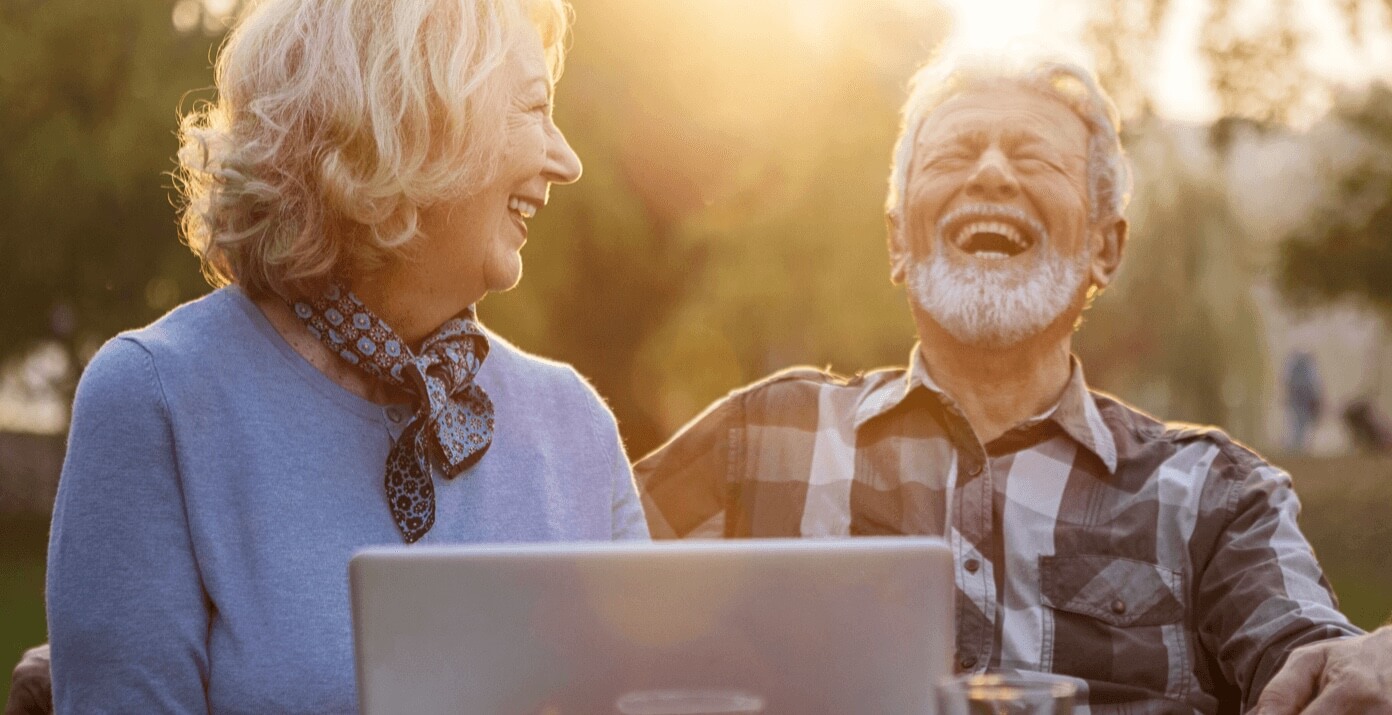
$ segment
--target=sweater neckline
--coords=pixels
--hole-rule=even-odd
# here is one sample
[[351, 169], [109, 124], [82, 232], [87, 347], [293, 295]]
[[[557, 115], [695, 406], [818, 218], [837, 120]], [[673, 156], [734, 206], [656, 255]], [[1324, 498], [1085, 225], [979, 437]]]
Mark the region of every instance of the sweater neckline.
[[286, 364], [310, 386], [350, 411], [366, 419], [376, 422], [382, 421], [386, 409], [397, 404], [378, 404], [356, 394], [335, 382], [312, 364], [289, 344], [245, 291], [236, 284], [223, 288], [267, 342], [274, 347]]

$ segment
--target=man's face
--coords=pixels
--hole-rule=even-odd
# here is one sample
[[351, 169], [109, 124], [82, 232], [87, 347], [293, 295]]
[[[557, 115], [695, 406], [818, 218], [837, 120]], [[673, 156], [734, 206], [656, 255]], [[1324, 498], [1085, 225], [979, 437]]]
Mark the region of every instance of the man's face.
[[1060, 102], [1024, 88], [1006, 86], [963, 93], [943, 104], [920, 127], [907, 177], [903, 216], [892, 217], [897, 224], [891, 243], [896, 274], [907, 279], [912, 297], [919, 308], [962, 343], [995, 348], [1017, 344], [1066, 319], [1070, 326], [1080, 308], [1098, 250], [1093, 247], [1095, 230], [1090, 222], [1087, 167], [1088, 130], [1080, 118]]

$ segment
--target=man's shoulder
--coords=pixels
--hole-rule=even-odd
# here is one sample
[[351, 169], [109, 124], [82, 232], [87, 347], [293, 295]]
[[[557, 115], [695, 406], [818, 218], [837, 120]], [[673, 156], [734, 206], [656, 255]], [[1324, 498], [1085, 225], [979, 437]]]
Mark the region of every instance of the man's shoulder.
[[1257, 469], [1277, 469], [1258, 453], [1217, 426], [1161, 419], [1113, 395], [1090, 389], [1091, 396], [1116, 443], [1119, 463], [1168, 461], [1180, 454], [1198, 453], [1195, 459], [1182, 460], [1194, 468], [1230, 478], [1240, 478]]
[[781, 370], [731, 392], [726, 400], [741, 402], [747, 409], [777, 409], [783, 411], [809, 409], [816, 410], [828, 390], [854, 395], [867, 394], [903, 376], [905, 368], [889, 368], [844, 376], [829, 369], [810, 366], [796, 366]]

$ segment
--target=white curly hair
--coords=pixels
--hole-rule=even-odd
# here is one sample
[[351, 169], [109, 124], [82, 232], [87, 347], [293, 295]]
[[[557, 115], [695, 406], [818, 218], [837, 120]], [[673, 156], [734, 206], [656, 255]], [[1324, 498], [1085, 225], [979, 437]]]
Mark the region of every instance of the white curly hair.
[[272, 293], [285, 297], [317, 288], [339, 271], [375, 266], [418, 234], [421, 209], [467, 193], [490, 176], [504, 125], [504, 105], [490, 77], [504, 61], [519, 26], [537, 28], [554, 78], [561, 70], [571, 12], [564, 0], [256, 0], [247, 4], [215, 63], [217, 99], [199, 104], [182, 118], [175, 182], [180, 201], [182, 238], [200, 258], [206, 278], [215, 286], [236, 282], [254, 295]]
[[1122, 216], [1130, 197], [1132, 182], [1130, 163], [1121, 145], [1119, 136], [1120, 122], [1116, 107], [1100, 86], [1094, 74], [1075, 61], [1054, 51], [1018, 50], [992, 53], [973, 53], [948, 51], [916, 72], [910, 81], [908, 97], [901, 111], [901, 127], [893, 154], [886, 210], [902, 216], [904, 196], [916, 138], [921, 125], [937, 108], [955, 96], [968, 92], [1005, 86], [1028, 89], [1060, 101], [1083, 121], [1088, 131], [1088, 182], [1091, 220], [1096, 221]]

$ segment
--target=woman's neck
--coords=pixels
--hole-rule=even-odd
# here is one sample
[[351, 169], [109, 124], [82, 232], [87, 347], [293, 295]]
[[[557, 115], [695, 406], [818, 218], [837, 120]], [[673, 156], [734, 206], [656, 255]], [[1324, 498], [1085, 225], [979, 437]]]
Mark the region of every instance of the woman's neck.
[[364, 275], [347, 279], [347, 286], [369, 309], [390, 326], [405, 343], [415, 350], [442, 325], [481, 299], [485, 293], [483, 289], [466, 290], [458, 276], [440, 275], [429, 267], [407, 257], [376, 269]]
[[309, 363], [332, 381], [355, 395], [377, 404], [388, 404], [405, 401], [405, 397], [400, 391], [387, 383], [373, 378], [346, 362], [309, 333], [305, 325], [286, 302], [271, 293], [252, 298], [254, 303], [284, 340]]

